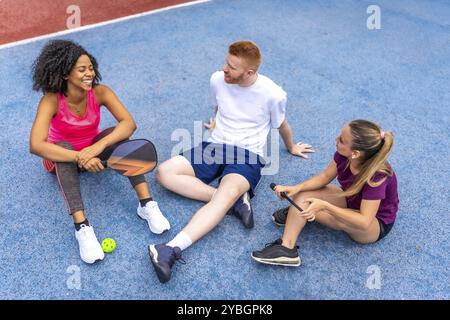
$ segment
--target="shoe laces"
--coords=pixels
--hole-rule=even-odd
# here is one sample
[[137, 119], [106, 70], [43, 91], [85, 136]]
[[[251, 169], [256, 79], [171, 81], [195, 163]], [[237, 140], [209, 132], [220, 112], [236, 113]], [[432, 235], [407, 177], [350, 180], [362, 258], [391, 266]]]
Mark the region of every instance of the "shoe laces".
[[265, 244], [265, 247], [268, 247], [276, 245], [281, 245], [282, 243], [282, 239], [280, 238], [272, 242], [268, 243]]
[[162, 215], [157, 202], [155, 201], [149, 201], [143, 208], [146, 215], [149, 216], [149, 217], [158, 215], [158, 216]]
[[[278, 245], [282, 245], [282, 239], [280, 238], [276, 240], [275, 241], [270, 243], [266, 243], [265, 247], [267, 248], [268, 247]], [[297, 245], [296, 244], [294, 248], [299, 249], [299, 246]]]
[[143, 206], [144, 210], [146, 208], [151, 209], [155, 208], [155, 207], [159, 209], [158, 205], [156, 201], [149, 201], [149, 203], [148, 201], [144, 207]]
[[182, 257], [181, 251], [180, 249], [176, 249], [174, 248], [172, 253], [169, 257], [168, 263], [171, 268], [175, 262], [178, 261], [182, 264], [186, 264], [186, 262]]
[[88, 226], [82, 225], [82, 226], [78, 232], [80, 232], [80, 240], [83, 242], [91, 245], [94, 241], [98, 241], [97, 240], [95, 236], [95, 233], [93, 232], [93, 228]]

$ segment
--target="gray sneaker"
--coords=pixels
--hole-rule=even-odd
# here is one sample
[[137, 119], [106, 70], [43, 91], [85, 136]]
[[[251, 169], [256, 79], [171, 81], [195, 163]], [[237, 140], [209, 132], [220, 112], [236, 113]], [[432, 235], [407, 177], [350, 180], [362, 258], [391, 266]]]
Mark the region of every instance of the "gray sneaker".
[[272, 214], [272, 219], [274, 223], [278, 226], [285, 226], [287, 218], [289, 207], [285, 207], [276, 211]]
[[298, 254], [298, 246], [295, 246], [292, 250], [282, 245], [282, 239], [278, 239], [271, 243], [267, 244], [265, 248], [259, 251], [252, 252], [251, 257], [256, 261], [260, 263], [266, 264], [288, 266], [300, 266], [301, 260]]

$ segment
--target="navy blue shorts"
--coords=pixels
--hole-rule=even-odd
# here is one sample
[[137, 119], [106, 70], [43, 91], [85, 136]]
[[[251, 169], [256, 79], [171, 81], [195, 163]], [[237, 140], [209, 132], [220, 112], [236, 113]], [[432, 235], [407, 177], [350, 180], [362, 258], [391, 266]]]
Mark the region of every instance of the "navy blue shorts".
[[190, 162], [195, 172], [195, 176], [205, 183], [208, 184], [218, 177], [220, 181], [225, 175], [233, 173], [238, 174], [246, 178], [250, 185], [249, 196], [254, 197], [254, 191], [261, 177], [261, 168], [264, 167], [264, 160], [258, 155], [246, 149], [231, 145], [202, 142], [202, 144], [189, 150], [185, 151], [181, 154]]

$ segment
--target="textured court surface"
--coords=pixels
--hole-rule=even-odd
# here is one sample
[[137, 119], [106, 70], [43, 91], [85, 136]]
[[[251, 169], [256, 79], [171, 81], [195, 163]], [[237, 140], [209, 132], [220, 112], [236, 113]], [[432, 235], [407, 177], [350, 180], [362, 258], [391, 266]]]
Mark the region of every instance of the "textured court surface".
[[[181, 229], [201, 203], [182, 198], [163, 189], [155, 183], [154, 174], [148, 175], [153, 193], [173, 227], [165, 235], [153, 235], [136, 214], [137, 202], [127, 180], [112, 172], [82, 175], [82, 187], [88, 216], [99, 238], [114, 237], [117, 243], [116, 251], [99, 264], [87, 265], [80, 260], [73, 228], [54, 177], [44, 172], [39, 159], [28, 152], [28, 137], [40, 94], [31, 90], [30, 66], [45, 41], [0, 50], [0, 146], [1, 150], [0, 203], [0, 299], [450, 299], [449, 188], [449, 144], [450, 4], [446, 1], [377, 1], [382, 13], [382, 29], [369, 31], [366, 26], [368, 1], [315, 1], [223, 0], [180, 8], [72, 34], [65, 37], [79, 42], [96, 56], [106, 84], [112, 87], [134, 116], [138, 125], [136, 136], [151, 139], [156, 144], [161, 160], [169, 158], [172, 149], [181, 142], [170, 137], [177, 128], [194, 135], [194, 122], [208, 119], [212, 114], [209, 102], [209, 76], [222, 66], [229, 43], [239, 39], [251, 39], [260, 45], [265, 59], [260, 71], [281, 85], [288, 92], [288, 118], [297, 139], [312, 144], [318, 151], [308, 160], [291, 157], [280, 142], [280, 167], [276, 175], [263, 177], [254, 201], [256, 227], [247, 231], [235, 218], [227, 216], [215, 230], [183, 254], [187, 265], [176, 264], [172, 280], [164, 285], [159, 283], [147, 255], [146, 244], [170, 240]], [[395, 132], [396, 144], [391, 160], [399, 180], [400, 207], [396, 224], [387, 238], [377, 244], [366, 246], [356, 244], [343, 234], [312, 224], [305, 229], [299, 242], [303, 264], [299, 269], [258, 265], [250, 259], [250, 252], [277, 238], [282, 232], [270, 221], [270, 213], [282, 206], [269, 189], [269, 182], [294, 184], [320, 171], [331, 160], [334, 150], [334, 139], [343, 123], [356, 118], [370, 119]], [[366, 285], [374, 268], [381, 272], [380, 289], [369, 289]], [[115, 123], [113, 118], [103, 112], [102, 129]], [[70, 281], [79, 274], [81, 289], [73, 289]]]
[[56, 1], [48, 0], [0, 0], [0, 45], [44, 35], [51, 33], [63, 31], [74, 24], [76, 15], [80, 18], [79, 23], [83, 26], [89, 25], [153, 10], [188, 2], [187, 0], [108, 0], [107, 2], [100, 0], [60, 0]]

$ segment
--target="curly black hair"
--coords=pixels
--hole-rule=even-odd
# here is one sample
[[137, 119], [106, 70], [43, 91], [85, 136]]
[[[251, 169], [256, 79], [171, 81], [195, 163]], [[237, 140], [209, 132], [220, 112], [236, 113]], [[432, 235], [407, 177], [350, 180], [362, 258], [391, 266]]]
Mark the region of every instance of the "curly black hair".
[[33, 90], [38, 91], [42, 90], [43, 93], [49, 92], [67, 95], [67, 81], [64, 77], [68, 76], [75, 65], [78, 59], [82, 55], [87, 55], [91, 60], [95, 74], [93, 81], [93, 87], [101, 80], [101, 76], [98, 70], [98, 65], [96, 59], [90, 54], [80, 45], [74, 42], [66, 40], [52, 40], [45, 45], [40, 54], [33, 64], [32, 68], [33, 76]]

